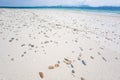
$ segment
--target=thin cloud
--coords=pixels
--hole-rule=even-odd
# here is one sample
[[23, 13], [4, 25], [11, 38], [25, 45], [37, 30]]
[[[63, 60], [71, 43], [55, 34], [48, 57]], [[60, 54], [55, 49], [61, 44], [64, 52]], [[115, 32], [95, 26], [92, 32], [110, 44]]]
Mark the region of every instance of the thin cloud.
[[98, 6], [120, 6], [120, 0], [0, 0], [0, 6], [55, 6], [59, 5], [68, 6], [78, 6], [83, 5]]

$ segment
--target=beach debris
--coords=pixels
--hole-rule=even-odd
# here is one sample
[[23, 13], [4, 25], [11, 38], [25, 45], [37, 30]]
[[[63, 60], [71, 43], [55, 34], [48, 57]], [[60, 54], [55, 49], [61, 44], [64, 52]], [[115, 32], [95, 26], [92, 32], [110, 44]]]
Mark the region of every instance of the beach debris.
[[11, 42], [15, 39], [13, 38], [12, 38], [8, 41]]
[[54, 66], [51, 65], [47, 68], [50, 69], [54, 69]]
[[59, 67], [60, 65], [59, 64], [55, 64], [55, 67]]
[[73, 71], [72, 69], [72, 73], [75, 73], [74, 69]]
[[92, 56], [89, 57], [92, 59], [94, 59], [94, 57]]
[[98, 47], [102, 50], [105, 48], [102, 47]]
[[80, 60], [81, 60], [79, 56], [77, 59]]
[[81, 54], [80, 53], [77, 59], [80, 60], [82, 59], [80, 57], [83, 55]]
[[71, 68], [75, 68], [74, 67], [71, 63]]
[[85, 61], [83, 59], [82, 61], [83, 65], [86, 65]]
[[60, 24], [56, 24], [56, 26], [62, 26]]
[[56, 62], [59, 64], [60, 64], [60, 61]]
[[75, 40], [76, 43], [79, 41]]
[[98, 55], [102, 55], [100, 54], [102, 53], [98, 52], [97, 51]]
[[118, 60], [118, 57], [115, 57], [116, 60]]
[[44, 78], [44, 73], [43, 72], [39, 72], [39, 74], [40, 78]]
[[34, 47], [34, 45], [30, 44], [29, 45], [29, 46]]
[[94, 49], [92, 48], [89, 49], [90, 51]]
[[24, 57], [24, 54], [22, 54], [21, 57]]
[[72, 63], [72, 61], [66, 58], [65, 57], [63, 62], [67, 64], [68, 65]]
[[66, 44], [69, 42], [65, 41]]
[[24, 52], [25, 55], [27, 52]]
[[82, 77], [79, 79], [84, 80], [86, 80]]
[[11, 58], [11, 61], [14, 61], [14, 58]]
[[74, 28], [73, 31], [77, 31], [79, 30]]
[[83, 54], [79, 54], [79, 57], [83, 56], [81, 55]]
[[75, 51], [72, 51], [72, 53], [75, 53]]
[[48, 41], [43, 42], [46, 44], [50, 42]]
[[107, 61], [103, 56], [102, 59], [106, 62]]
[[81, 47], [79, 47], [82, 52], [83, 50], [83, 48]]
[[25, 44], [22, 44], [21, 47], [25, 46]]

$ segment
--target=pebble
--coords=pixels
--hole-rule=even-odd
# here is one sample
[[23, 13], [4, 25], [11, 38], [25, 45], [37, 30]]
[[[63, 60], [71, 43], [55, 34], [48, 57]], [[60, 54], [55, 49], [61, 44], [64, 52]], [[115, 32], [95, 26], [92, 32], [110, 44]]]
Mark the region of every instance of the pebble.
[[100, 52], [96, 52], [100, 55], [102, 54]]
[[74, 69], [73, 71], [72, 69], [72, 73], [75, 73]]
[[92, 59], [94, 59], [94, 57], [92, 56], [89, 57]]
[[54, 66], [49, 66], [48, 69], [54, 69]]
[[59, 64], [60, 64], [60, 61], [56, 62]]
[[26, 52], [23, 53], [26, 54]]
[[106, 62], [107, 61], [103, 56], [102, 59]]
[[82, 61], [83, 65], [86, 65], [85, 61], [83, 59]]
[[79, 58], [78, 56], [78, 60], [82, 60]]
[[115, 57], [116, 60], [118, 60], [118, 57]]
[[25, 44], [22, 44], [21, 47], [25, 46]]
[[55, 64], [55, 67], [59, 67], [60, 65], [59, 64]]
[[86, 80], [82, 77], [79, 79], [84, 80]]
[[11, 61], [14, 61], [14, 58], [11, 58]]
[[8, 41], [11, 42], [15, 39], [13, 38], [11, 38], [11, 40]]
[[83, 50], [83, 48], [81, 47], [79, 47], [82, 52]]
[[43, 72], [39, 72], [39, 74], [40, 78], [44, 78], [44, 73]]
[[24, 57], [23, 53], [21, 56], [22, 57]]
[[65, 57], [63, 62], [69, 65], [70, 63], [71, 65], [72, 61], [66, 58]]
[[75, 68], [74, 67], [71, 63], [71, 68]]

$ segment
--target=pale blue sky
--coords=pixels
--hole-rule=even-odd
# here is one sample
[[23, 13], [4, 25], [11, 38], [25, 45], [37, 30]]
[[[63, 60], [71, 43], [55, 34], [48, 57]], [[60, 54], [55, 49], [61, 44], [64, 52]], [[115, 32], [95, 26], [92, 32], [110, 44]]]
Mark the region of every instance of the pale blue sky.
[[120, 6], [120, 0], [0, 0], [0, 6], [54, 6], [58, 5], [71, 6], [87, 5], [94, 6]]

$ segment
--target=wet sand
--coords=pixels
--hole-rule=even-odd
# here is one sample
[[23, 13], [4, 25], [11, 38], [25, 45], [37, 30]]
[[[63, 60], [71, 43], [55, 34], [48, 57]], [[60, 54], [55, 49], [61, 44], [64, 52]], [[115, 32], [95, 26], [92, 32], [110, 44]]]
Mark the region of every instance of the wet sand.
[[120, 80], [120, 24], [120, 15], [112, 14], [102, 14], [86, 12], [79, 11], [61, 10], [37, 9], [0, 9], [0, 80], [56, 80]]

